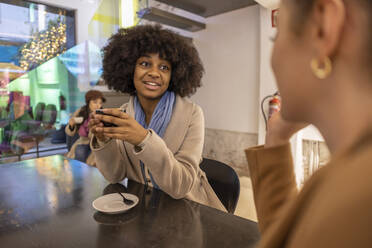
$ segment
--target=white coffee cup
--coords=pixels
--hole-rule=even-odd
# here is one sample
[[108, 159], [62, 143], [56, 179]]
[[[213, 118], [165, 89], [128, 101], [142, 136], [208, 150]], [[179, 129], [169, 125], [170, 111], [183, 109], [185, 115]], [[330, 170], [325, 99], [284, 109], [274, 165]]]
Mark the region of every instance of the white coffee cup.
[[83, 121], [83, 117], [74, 117], [74, 120], [76, 124], [81, 124]]

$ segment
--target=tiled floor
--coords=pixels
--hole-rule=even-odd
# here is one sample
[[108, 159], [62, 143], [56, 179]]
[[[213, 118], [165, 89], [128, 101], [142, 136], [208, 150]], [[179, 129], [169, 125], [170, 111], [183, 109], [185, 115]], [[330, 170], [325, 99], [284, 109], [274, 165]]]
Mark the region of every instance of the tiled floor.
[[237, 215], [241, 217], [255, 221], [257, 221], [257, 216], [255, 207], [254, 203], [253, 192], [250, 178], [244, 176], [239, 178], [240, 180], [240, 184], [241, 186], [239, 199], [235, 213], [235, 215]]

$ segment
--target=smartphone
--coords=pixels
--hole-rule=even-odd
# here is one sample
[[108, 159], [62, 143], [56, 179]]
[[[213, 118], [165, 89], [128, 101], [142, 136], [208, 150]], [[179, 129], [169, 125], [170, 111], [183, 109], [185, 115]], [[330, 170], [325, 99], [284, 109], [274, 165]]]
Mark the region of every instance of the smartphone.
[[[103, 121], [102, 122], [105, 128], [106, 127], [117, 127], [117, 125], [116, 124]], [[97, 109], [95, 113], [97, 114], [106, 115], [110, 115], [108, 114], [103, 112], [102, 109]], [[124, 112], [126, 112], [126, 110], [124, 109], [121, 110]]]

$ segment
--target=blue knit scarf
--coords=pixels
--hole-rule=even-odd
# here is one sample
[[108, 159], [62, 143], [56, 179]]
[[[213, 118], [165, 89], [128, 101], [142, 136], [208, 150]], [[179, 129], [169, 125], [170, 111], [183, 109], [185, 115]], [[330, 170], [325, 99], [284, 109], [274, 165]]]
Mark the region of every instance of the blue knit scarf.
[[[137, 96], [135, 96], [134, 100], [135, 120], [145, 128], [154, 130], [160, 137], [163, 137], [172, 115], [173, 108], [175, 100], [175, 93], [173, 92], [166, 91], [158, 103], [155, 109], [149, 124], [147, 127], [146, 121], [146, 117], [142, 107], [139, 101]], [[152, 183], [155, 188], [159, 188], [152, 176], [149, 172]], [[144, 166], [143, 162], [141, 160], [141, 168], [143, 176], [145, 175]], [[147, 178], [144, 177], [145, 183]]]

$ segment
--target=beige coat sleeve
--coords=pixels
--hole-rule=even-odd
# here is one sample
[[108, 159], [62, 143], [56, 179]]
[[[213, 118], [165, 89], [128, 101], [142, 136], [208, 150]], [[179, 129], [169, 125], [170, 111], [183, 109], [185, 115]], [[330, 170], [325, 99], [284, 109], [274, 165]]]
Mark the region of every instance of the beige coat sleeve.
[[155, 181], [164, 192], [176, 199], [184, 198], [191, 190], [197, 178], [197, 168], [201, 160], [204, 141], [204, 117], [201, 108], [195, 105], [190, 123], [182, 144], [179, 150], [174, 154], [169, 149], [163, 139], [157, 135], [153, 130], [150, 136], [146, 141], [142, 151], [134, 154], [149, 168]]
[[109, 182], [114, 183], [118, 183], [126, 177], [126, 168], [129, 164], [128, 157], [125, 153], [125, 155], [121, 154], [121, 150], [118, 142], [123, 142], [119, 140], [113, 139], [104, 144], [98, 142], [94, 135], [91, 139], [91, 149], [95, 156], [96, 166], [102, 174]]
[[297, 189], [295, 180], [293, 163], [290, 148], [290, 144], [271, 148], [264, 148], [261, 146], [251, 148], [246, 150], [246, 155], [252, 181], [255, 202], [260, 230], [263, 236], [268, 227], [276, 222], [280, 217], [280, 212], [288, 201], [297, 195]]

